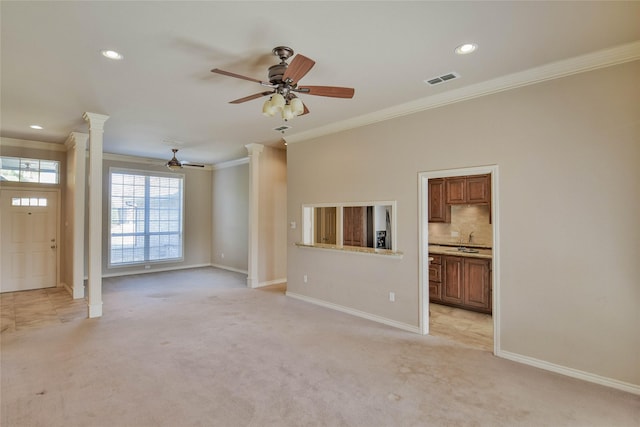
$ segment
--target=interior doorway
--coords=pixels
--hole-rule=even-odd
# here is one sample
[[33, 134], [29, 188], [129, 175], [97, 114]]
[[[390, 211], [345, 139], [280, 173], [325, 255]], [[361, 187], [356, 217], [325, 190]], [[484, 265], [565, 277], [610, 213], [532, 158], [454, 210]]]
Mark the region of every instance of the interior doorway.
[[58, 282], [58, 202], [59, 192], [55, 190], [21, 189], [1, 189], [0, 194], [0, 208], [2, 212], [0, 224], [0, 263], [1, 267], [0, 280], [0, 292], [8, 292], [55, 287]]
[[[498, 169], [497, 165], [425, 172], [419, 174], [419, 223], [420, 245], [419, 273], [420, 281], [420, 326], [422, 334], [430, 334], [430, 310], [429, 283], [429, 217], [428, 204], [430, 199], [429, 188], [429, 179], [435, 179], [461, 177], [490, 174], [490, 185], [491, 189], [489, 219], [491, 223], [491, 259], [487, 261], [490, 271], [491, 312], [489, 328], [482, 327], [485, 333], [489, 331], [493, 336], [492, 350], [495, 355], [500, 347], [500, 325], [499, 250], [499, 216]], [[470, 240], [472, 235], [467, 231], [462, 238]], [[455, 255], [456, 248], [452, 247], [452, 255]], [[436, 315], [442, 315], [440, 309]], [[473, 318], [473, 315], [461, 317]]]

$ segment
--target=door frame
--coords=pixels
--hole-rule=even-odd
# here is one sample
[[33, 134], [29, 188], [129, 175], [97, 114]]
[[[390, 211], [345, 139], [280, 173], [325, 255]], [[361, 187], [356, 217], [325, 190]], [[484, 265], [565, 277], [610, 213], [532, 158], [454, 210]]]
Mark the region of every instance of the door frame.
[[428, 248], [428, 202], [429, 198], [428, 189], [428, 179], [459, 176], [486, 174], [491, 174], [491, 208], [493, 247], [492, 264], [492, 302], [493, 338], [493, 355], [498, 354], [501, 348], [500, 341], [500, 267], [499, 198], [499, 179], [498, 164], [482, 166], [432, 171], [418, 173], [419, 243], [419, 312], [420, 330], [423, 335], [429, 334], [429, 317]]
[[[3, 185], [0, 186], [0, 192], [6, 190], [10, 191], [31, 192], [50, 192], [55, 193], [57, 207], [55, 212], [56, 216], [55, 226], [56, 234], [56, 243], [57, 245], [55, 266], [56, 270], [56, 283], [55, 287], [59, 287], [61, 284], [61, 267], [60, 263], [61, 257], [61, 252], [64, 247], [63, 243], [61, 240], [61, 229], [60, 225], [62, 208], [61, 203], [61, 192], [60, 188], [55, 188], [36, 185], [23, 186], [9, 185]], [[2, 247], [2, 239], [0, 234], [0, 248]], [[1, 248], [0, 250], [0, 260], [2, 256]]]

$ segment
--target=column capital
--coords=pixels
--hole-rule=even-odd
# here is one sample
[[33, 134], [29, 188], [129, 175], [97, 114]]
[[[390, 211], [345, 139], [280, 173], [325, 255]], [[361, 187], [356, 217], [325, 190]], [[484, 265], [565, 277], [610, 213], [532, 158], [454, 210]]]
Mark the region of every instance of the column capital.
[[255, 143], [253, 143], [245, 145], [246, 149], [248, 150], [249, 156], [253, 156], [254, 154], [258, 155], [263, 151], [264, 147], [264, 145]]
[[82, 145], [86, 148], [86, 142], [88, 141], [89, 135], [85, 133], [75, 132], [71, 132], [68, 137], [64, 144], [67, 149], [68, 150], [72, 148], [77, 145]]
[[83, 119], [89, 123], [90, 128], [97, 130], [102, 130], [105, 122], [109, 119], [109, 116], [95, 113], [85, 112], [83, 115]]

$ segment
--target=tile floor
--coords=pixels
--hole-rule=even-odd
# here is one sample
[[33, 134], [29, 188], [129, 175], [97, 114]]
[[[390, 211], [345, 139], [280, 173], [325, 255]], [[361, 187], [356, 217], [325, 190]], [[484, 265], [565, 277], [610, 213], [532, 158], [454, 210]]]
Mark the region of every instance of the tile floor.
[[39, 327], [51, 324], [57, 324], [87, 318], [87, 306], [84, 299], [73, 300], [71, 296], [65, 288], [57, 287], [44, 289], [4, 293], [0, 294], [0, 329], [1, 333], [12, 332]]
[[430, 306], [430, 334], [436, 336], [441, 336], [486, 351], [493, 352], [493, 320], [491, 315], [461, 309], [433, 303]]

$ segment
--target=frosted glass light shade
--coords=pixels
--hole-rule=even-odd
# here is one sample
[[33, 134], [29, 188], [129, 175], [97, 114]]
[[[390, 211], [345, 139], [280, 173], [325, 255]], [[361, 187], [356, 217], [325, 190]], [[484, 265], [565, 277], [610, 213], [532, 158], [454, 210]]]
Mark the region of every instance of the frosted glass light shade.
[[274, 116], [275, 113], [277, 109], [273, 106], [271, 99], [264, 102], [262, 112], [264, 116], [270, 117]]
[[283, 96], [281, 94], [275, 93], [271, 98], [271, 103], [274, 107], [278, 109], [280, 108], [284, 108], [285, 104], [285, 100]]
[[290, 105], [293, 111], [296, 116], [301, 115], [304, 111], [304, 106], [302, 101], [298, 98], [294, 98], [290, 101]]
[[282, 116], [283, 120], [287, 121], [295, 117], [295, 114], [292, 108], [291, 109], [291, 105], [285, 105], [283, 109], [282, 110]]

